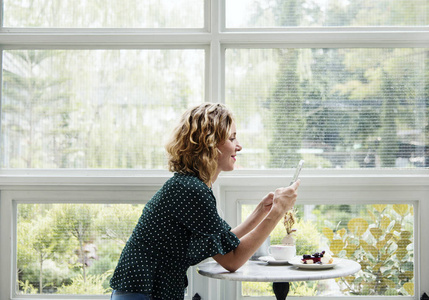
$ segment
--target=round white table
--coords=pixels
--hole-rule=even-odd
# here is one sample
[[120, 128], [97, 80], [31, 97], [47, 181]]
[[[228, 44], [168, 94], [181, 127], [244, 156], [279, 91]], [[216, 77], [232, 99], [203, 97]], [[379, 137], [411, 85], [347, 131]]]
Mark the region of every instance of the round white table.
[[289, 282], [294, 281], [309, 281], [336, 278], [350, 275], [358, 272], [361, 268], [360, 264], [354, 261], [342, 259], [332, 268], [328, 269], [303, 269], [288, 264], [284, 265], [271, 265], [266, 262], [256, 261], [249, 261], [240, 268], [234, 273], [229, 272], [221, 266], [215, 261], [206, 262], [198, 265], [197, 272], [202, 275], [212, 278], [225, 280], [253, 282], [274, 282], [273, 288], [277, 299], [285, 299], [287, 295], [289, 287]]

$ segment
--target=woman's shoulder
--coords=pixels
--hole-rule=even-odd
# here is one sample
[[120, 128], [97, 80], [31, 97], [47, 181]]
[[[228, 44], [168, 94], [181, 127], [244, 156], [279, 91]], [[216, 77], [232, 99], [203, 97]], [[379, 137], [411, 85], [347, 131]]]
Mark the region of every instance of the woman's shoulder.
[[204, 186], [208, 188], [206, 184], [202, 181], [195, 175], [190, 173], [174, 173], [174, 175], [171, 179], [173, 183], [175, 183], [183, 185], [192, 185], [200, 187], [204, 187]]
[[165, 187], [168, 189], [176, 189], [188, 192], [205, 193], [211, 193], [211, 189], [202, 181], [196, 176], [192, 174], [186, 173], [174, 173], [174, 176], [167, 181]]

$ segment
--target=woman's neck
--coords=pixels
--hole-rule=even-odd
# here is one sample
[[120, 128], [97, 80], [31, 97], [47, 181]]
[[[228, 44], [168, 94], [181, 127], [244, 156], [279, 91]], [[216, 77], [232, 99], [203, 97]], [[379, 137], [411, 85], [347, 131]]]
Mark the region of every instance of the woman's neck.
[[219, 169], [218, 171], [217, 169], [214, 175], [211, 179], [211, 182], [209, 183], [206, 184], [211, 188], [213, 184], [214, 184], [218, 177], [220, 173]]

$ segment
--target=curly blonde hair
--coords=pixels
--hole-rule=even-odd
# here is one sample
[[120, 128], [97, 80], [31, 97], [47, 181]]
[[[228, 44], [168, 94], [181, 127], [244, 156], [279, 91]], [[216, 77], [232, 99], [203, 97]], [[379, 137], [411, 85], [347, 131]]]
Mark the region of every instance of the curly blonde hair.
[[183, 115], [178, 125], [173, 131], [170, 141], [166, 145], [168, 160], [169, 170], [173, 172], [186, 173], [190, 173], [196, 176], [211, 187], [212, 180], [216, 172], [219, 152], [217, 146], [227, 140], [230, 136], [231, 126], [233, 122], [233, 115], [223, 104], [215, 103], [204, 103], [187, 110]]

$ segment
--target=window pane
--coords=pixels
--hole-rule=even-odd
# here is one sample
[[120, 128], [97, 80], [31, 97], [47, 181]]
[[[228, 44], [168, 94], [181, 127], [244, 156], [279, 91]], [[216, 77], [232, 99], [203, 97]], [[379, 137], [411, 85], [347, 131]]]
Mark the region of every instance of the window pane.
[[107, 294], [111, 291], [108, 283], [119, 258], [121, 252], [141, 214], [144, 205], [118, 204], [17, 204], [17, 271], [16, 294]]
[[301, 1], [293, 0], [274, 1], [266, 0], [226, 0], [226, 27], [240, 28], [281, 27], [309, 27], [332, 26], [342, 26], [346, 27], [353, 26], [425, 26], [429, 24], [429, 3], [425, 0], [415, 0], [411, 1], [407, 0], [352, 0], [348, 1], [340, 0], [305, 0]]
[[412, 168], [429, 166], [428, 139], [428, 104], [427, 88], [429, 80], [427, 49], [226, 49], [226, 104], [232, 108], [236, 116], [238, 138], [243, 148], [237, 161], [237, 167], [254, 169], [267, 168], [294, 168], [301, 157], [306, 160], [306, 167], [313, 168]]
[[113, 0], [109, 1], [99, 0], [77, 1], [45, 0], [4, 0], [4, 27], [56, 28], [202, 28], [204, 25], [204, 0], [150, 0], [143, 1], [129, 0], [125, 1], [121, 0]]
[[3, 60], [2, 123], [2, 168], [108, 168], [165, 169], [166, 164], [164, 146], [175, 120], [191, 105], [201, 103], [204, 98], [204, 50], [183, 50], [16, 50], [4, 51]]
[[[414, 219], [413, 206], [408, 204], [375, 204], [371, 205], [297, 205], [297, 220], [293, 227], [297, 230], [293, 235], [296, 242], [297, 255], [311, 254], [325, 250], [338, 257], [354, 260], [361, 264], [362, 269], [357, 273], [347, 277], [329, 280], [306, 282], [292, 282], [289, 295], [302, 296], [342, 296], [346, 295], [375, 296], [389, 295], [402, 296], [414, 295]], [[242, 296], [274, 296], [270, 283], [264, 283], [244, 282], [242, 286]], [[270, 244], [281, 244], [286, 232], [284, 225], [280, 222], [270, 236]], [[242, 205], [242, 219], [244, 220], [257, 205]]]

